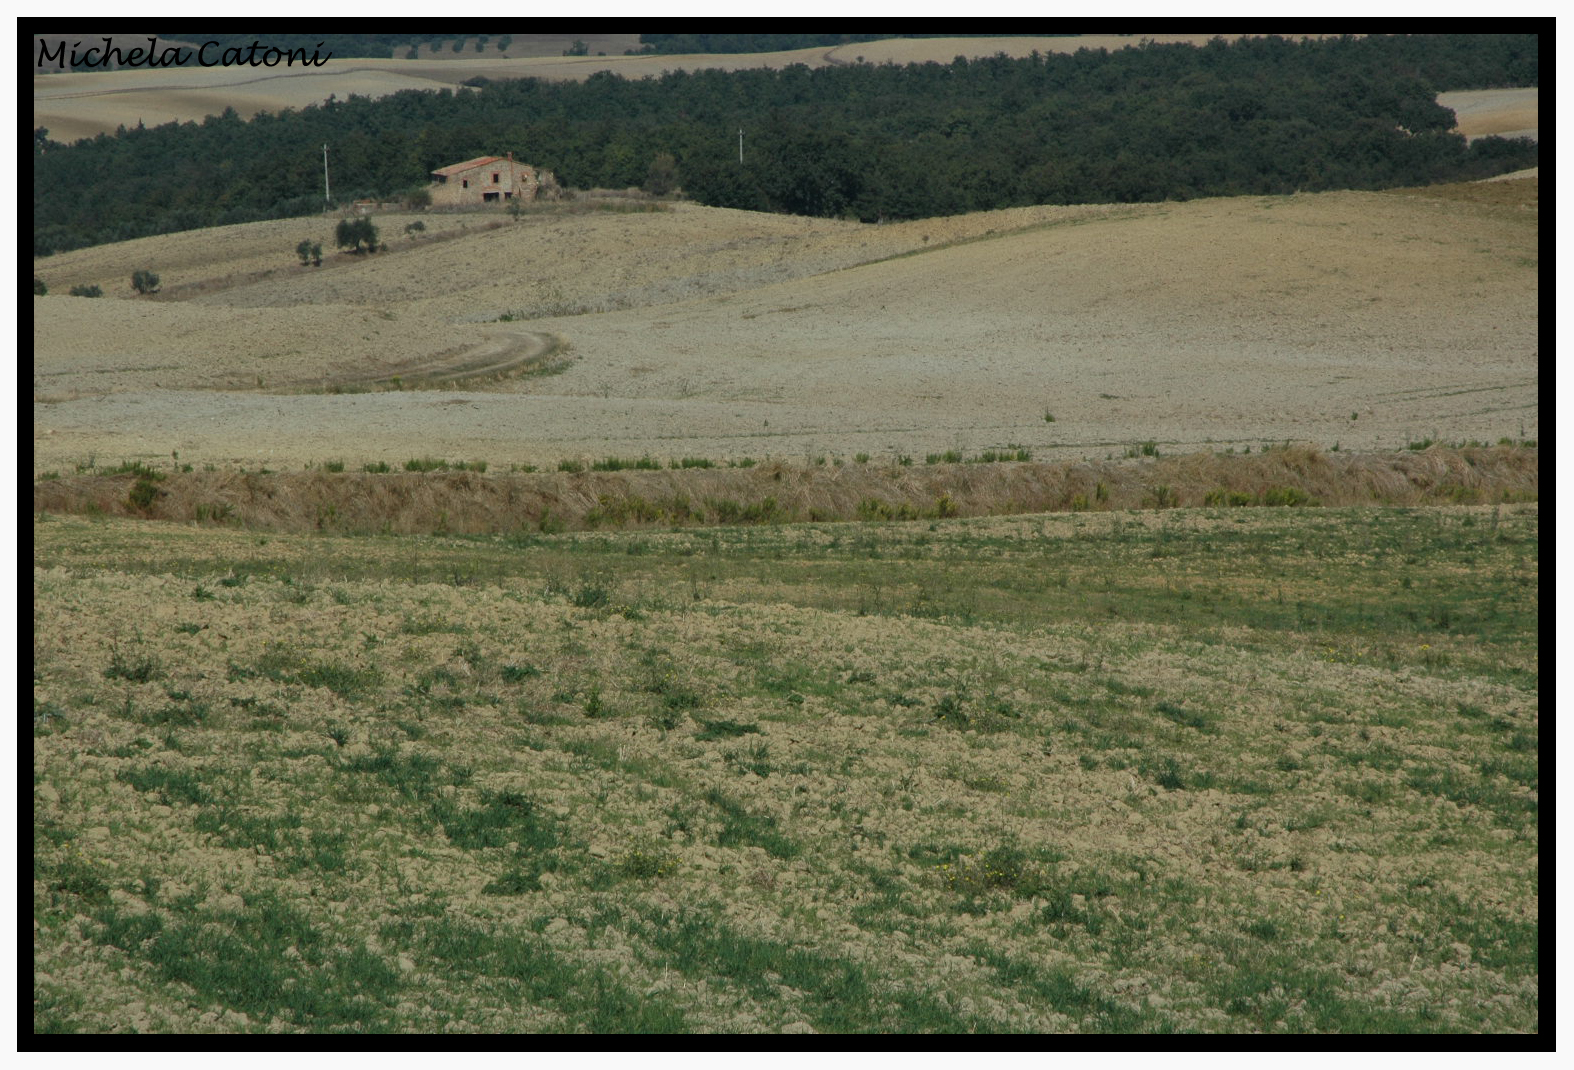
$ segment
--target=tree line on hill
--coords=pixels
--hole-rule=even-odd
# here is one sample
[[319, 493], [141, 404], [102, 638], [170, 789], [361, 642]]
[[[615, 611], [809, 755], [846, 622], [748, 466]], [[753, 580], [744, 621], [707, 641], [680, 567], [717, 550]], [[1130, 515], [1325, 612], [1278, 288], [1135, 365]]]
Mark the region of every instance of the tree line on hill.
[[323, 211], [322, 145], [328, 143], [334, 191], [340, 198], [393, 198], [425, 186], [431, 171], [457, 161], [509, 151], [574, 187], [628, 188], [660, 178], [699, 202], [717, 206], [867, 220], [906, 219], [1042, 203], [1103, 203], [1411, 185], [1478, 178], [1538, 164], [1537, 144], [1484, 137], [1468, 145], [1434, 95], [1448, 89], [1538, 84], [1537, 35], [1418, 35], [1293, 42], [1276, 37], [1122, 49], [919, 64], [682, 72], [633, 81], [603, 71], [580, 83], [520, 79], [486, 84], [478, 91], [406, 91], [375, 101], [357, 98], [243, 120], [231, 109], [203, 121], [117, 131], [65, 147], [34, 131], [35, 255], [153, 234]]

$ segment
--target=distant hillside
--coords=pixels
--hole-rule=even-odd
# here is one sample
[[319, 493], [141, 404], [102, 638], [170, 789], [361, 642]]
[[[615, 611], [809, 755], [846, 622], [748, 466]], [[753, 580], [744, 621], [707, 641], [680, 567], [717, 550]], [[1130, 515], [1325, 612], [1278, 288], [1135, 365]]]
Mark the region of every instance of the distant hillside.
[[1137, 202], [1225, 195], [1400, 186], [1482, 177], [1538, 165], [1536, 144], [1483, 138], [1468, 146], [1434, 96], [1444, 88], [1537, 82], [1540, 56], [1537, 35], [1430, 35], [1293, 42], [1272, 38], [954, 62], [682, 73], [635, 81], [600, 72], [580, 84], [520, 79], [469, 93], [402, 92], [376, 102], [358, 99], [243, 121], [233, 111], [198, 124], [127, 130], [67, 147], [34, 130], [35, 254], [184, 229], [304, 214], [321, 208], [322, 144], [331, 144], [336, 195], [387, 198], [424, 185], [434, 167], [489, 153], [517, 150], [573, 187], [673, 185], [707, 205], [867, 220], [906, 219], [1035, 204]]
[[[1012, 36], [995, 34], [983, 35], [931, 34], [753, 34], [749, 33], [697, 34], [640, 34], [641, 51], [645, 53], [670, 55], [689, 54], [747, 54], [796, 50], [810, 48], [830, 48], [848, 44], [890, 39], [980, 36]], [[1040, 34], [1014, 36], [1046, 36]]]

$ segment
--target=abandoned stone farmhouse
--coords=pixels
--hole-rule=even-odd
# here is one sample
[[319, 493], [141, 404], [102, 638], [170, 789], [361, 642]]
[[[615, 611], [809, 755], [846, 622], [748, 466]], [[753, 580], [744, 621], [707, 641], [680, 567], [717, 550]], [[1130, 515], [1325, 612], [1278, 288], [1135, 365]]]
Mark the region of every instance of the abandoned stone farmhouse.
[[468, 206], [519, 200], [529, 201], [535, 199], [541, 184], [541, 177], [533, 167], [515, 162], [511, 152], [507, 158], [486, 156], [451, 165], [431, 172], [435, 182], [429, 187], [433, 207]]

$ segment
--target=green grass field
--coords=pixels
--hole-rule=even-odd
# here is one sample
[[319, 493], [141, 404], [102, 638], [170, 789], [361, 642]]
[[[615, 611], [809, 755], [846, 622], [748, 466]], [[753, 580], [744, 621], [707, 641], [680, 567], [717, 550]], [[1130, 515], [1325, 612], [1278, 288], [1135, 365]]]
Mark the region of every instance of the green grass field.
[[1538, 1028], [1538, 506], [1531, 504], [1430, 508], [1192, 509], [500, 537], [295, 535], [121, 519], [35, 516], [34, 1026], [37, 1031], [516, 1031], [1535, 1032]]

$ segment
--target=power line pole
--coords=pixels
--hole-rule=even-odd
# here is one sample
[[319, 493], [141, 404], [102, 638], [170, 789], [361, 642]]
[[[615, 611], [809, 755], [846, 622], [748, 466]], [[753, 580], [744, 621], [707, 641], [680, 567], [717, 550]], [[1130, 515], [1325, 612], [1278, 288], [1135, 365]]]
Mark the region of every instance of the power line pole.
[[331, 200], [329, 182], [328, 159], [328, 146], [325, 142], [323, 149], [324, 172], [325, 194], [325, 209], [331, 206]]
[[739, 134], [739, 162], [741, 166], [744, 162], [743, 151], [743, 131], [740, 127]]

